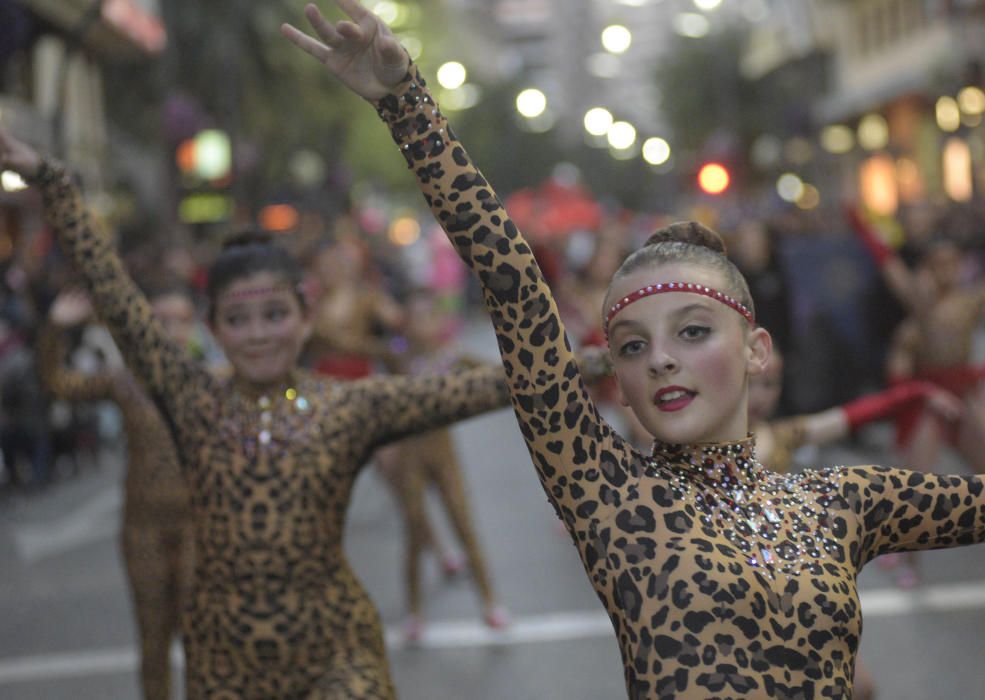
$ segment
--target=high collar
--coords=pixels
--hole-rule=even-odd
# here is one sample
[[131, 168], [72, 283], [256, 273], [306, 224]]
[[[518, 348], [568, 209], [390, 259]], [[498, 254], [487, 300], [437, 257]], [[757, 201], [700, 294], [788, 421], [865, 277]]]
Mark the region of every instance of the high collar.
[[726, 484], [730, 483], [753, 484], [763, 479], [765, 468], [755, 459], [755, 438], [752, 434], [740, 441], [720, 443], [704, 443], [685, 445], [654, 441], [651, 454], [654, 460], [672, 467], [681, 468], [693, 478], [714, 484]]
[[[281, 399], [293, 400], [297, 393], [301, 379], [300, 373], [294, 368], [287, 375], [279, 381], [262, 387], [244, 380], [235, 374], [232, 378], [231, 383], [234, 392], [249, 402], [256, 402], [275, 403]], [[288, 390], [292, 390], [293, 396], [287, 394]]]

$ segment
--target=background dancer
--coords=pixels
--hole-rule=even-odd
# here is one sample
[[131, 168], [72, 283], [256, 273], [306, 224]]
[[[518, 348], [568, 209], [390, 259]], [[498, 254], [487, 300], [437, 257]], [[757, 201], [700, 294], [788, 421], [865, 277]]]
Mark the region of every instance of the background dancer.
[[392, 698], [393, 692], [378, 614], [348, 563], [341, 545], [352, 484], [372, 450], [384, 443], [504, 405], [508, 400], [500, 368], [487, 367], [438, 376], [384, 377], [342, 383], [315, 377], [297, 367], [301, 348], [310, 333], [310, 320], [301, 290], [302, 272], [294, 258], [264, 235], [247, 234], [231, 239], [210, 268], [208, 282], [209, 316], [214, 334], [234, 371], [230, 380], [218, 380], [171, 342], [104, 235], [93, 227], [70, 174], [0, 128], [0, 167], [15, 171], [41, 189], [47, 217], [87, 285], [95, 308], [172, 426], [192, 500], [197, 568], [184, 620], [187, 697]]
[[[72, 402], [111, 401], [120, 409], [127, 449], [121, 545], [137, 623], [140, 646], [140, 681], [146, 700], [166, 700], [171, 697], [170, 649], [173, 639], [178, 635], [181, 610], [188, 598], [194, 559], [190, 500], [180, 472], [178, 457], [168, 426], [139, 380], [124, 368], [85, 373], [67, 367], [68, 330], [91, 319], [92, 307], [86, 293], [65, 291], [56, 298], [49, 311], [49, 322], [39, 335], [38, 368], [46, 388], [57, 398]], [[195, 309], [188, 291], [175, 284], [153, 289], [147, 295], [152, 310], [177, 348], [189, 348], [195, 322]]]
[[[502, 629], [509, 621], [507, 611], [497, 601], [473, 521], [462, 468], [450, 430], [443, 428], [411, 437], [377, 450], [375, 458], [379, 469], [391, 486], [405, 521], [405, 580], [409, 615], [403, 628], [408, 641], [420, 641], [425, 629], [421, 590], [421, 560], [426, 547], [431, 544], [440, 556], [445, 575], [456, 575], [461, 567], [448, 553], [443, 553], [428, 518], [425, 496], [429, 486], [434, 487], [450, 523], [464, 551], [468, 568], [481, 600], [484, 620], [491, 629]], [[410, 296], [405, 307], [405, 351], [396, 358], [402, 373], [414, 375], [423, 372], [443, 372], [456, 366], [469, 367], [482, 366], [480, 362], [456, 352], [446, 342], [448, 324], [433, 302], [433, 295], [426, 290], [417, 290]]]
[[759, 465], [748, 430], [748, 378], [765, 370], [771, 345], [769, 333], [757, 326], [744, 279], [727, 259], [719, 236], [692, 221], [661, 229], [616, 272], [606, 304], [605, 326], [622, 397], [657, 441], [650, 456], [636, 451], [601, 419], [584, 386], [551, 293], [523, 239], [449, 127], [417, 69], [384, 24], [356, 1], [336, 0], [352, 20], [329, 23], [312, 4], [305, 11], [318, 39], [285, 24], [284, 33], [358, 95], [374, 102], [417, 180], [433, 213], [482, 284], [499, 342], [518, 421], [545, 491], [563, 517], [598, 596], [609, 612], [623, 657], [627, 690], [631, 698], [741, 696], [749, 698], [849, 697], [861, 625], [856, 576], [863, 565], [883, 552], [967, 544], [985, 539], [985, 485], [980, 478], [941, 477], [870, 466], [780, 476]]
[[971, 364], [974, 334], [985, 311], [985, 284], [979, 281], [966, 285], [961, 284], [962, 254], [958, 246], [945, 238], [926, 243], [916, 269], [912, 272], [899, 255], [883, 242], [875, 231], [855, 209], [849, 209], [849, 218], [858, 237], [879, 267], [887, 285], [909, 314], [895, 332], [888, 357], [888, 378], [891, 383], [912, 378], [931, 381], [964, 399], [965, 408], [958, 423], [946, 425], [921, 405], [915, 405], [899, 416], [897, 441], [908, 465], [922, 471], [938, 464], [941, 446], [948, 442], [976, 473], [985, 473], [985, 394], [982, 389], [980, 369]]

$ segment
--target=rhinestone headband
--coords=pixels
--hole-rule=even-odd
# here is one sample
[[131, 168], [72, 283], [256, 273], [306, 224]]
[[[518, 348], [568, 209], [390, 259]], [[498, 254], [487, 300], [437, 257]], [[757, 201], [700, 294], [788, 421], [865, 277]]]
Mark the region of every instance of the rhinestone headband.
[[750, 324], [754, 324], [754, 318], [752, 312], [740, 302], [729, 296], [719, 291], [709, 287], [697, 284], [681, 282], [671, 282], [649, 285], [631, 293], [618, 301], [610, 308], [606, 316], [603, 329], [607, 339], [608, 331], [612, 318], [628, 305], [639, 300], [652, 295], [669, 292], [681, 292], [699, 294], [717, 300], [741, 314]]
[[250, 288], [234, 292], [227, 292], [221, 295], [222, 298], [235, 299], [249, 298], [263, 295], [269, 293], [294, 290], [299, 292], [303, 291], [299, 284], [295, 289], [288, 285], [275, 286], [255, 288]]

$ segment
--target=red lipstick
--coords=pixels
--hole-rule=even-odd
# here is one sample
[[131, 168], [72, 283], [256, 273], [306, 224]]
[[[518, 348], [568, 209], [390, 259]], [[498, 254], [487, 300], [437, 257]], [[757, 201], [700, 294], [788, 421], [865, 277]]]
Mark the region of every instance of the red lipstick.
[[671, 386], [660, 389], [654, 394], [653, 401], [659, 410], [667, 412], [673, 412], [683, 409], [691, 403], [696, 395], [696, 393], [679, 386]]

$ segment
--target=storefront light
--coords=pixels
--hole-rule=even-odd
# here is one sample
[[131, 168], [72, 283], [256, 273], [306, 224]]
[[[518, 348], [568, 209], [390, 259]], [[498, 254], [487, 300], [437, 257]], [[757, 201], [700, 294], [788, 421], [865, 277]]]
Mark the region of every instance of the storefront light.
[[889, 128], [885, 119], [880, 114], [868, 114], [860, 121], [857, 132], [859, 144], [865, 149], [871, 151], [884, 149], [888, 145], [889, 139]]
[[777, 179], [776, 188], [778, 194], [783, 200], [791, 203], [799, 200], [804, 192], [804, 184], [801, 178], [793, 173], [784, 173]]
[[881, 154], [869, 158], [862, 165], [859, 172], [860, 190], [865, 207], [876, 214], [883, 216], [889, 216], [895, 213], [898, 207], [898, 194], [895, 161], [887, 155]]
[[817, 208], [820, 203], [820, 192], [814, 185], [808, 184], [804, 184], [803, 190], [801, 195], [796, 202], [797, 207], [804, 210], [809, 210]]
[[985, 112], [985, 91], [978, 87], [974, 86], [969, 86], [964, 88], [959, 92], [957, 100], [961, 111], [966, 114], [973, 115], [980, 115]]
[[855, 142], [855, 135], [852, 129], [844, 125], [836, 124], [825, 127], [821, 132], [820, 137], [820, 142], [823, 149], [828, 152], [834, 154], [842, 154], [850, 152], [854, 148]]
[[960, 127], [960, 110], [957, 102], [954, 98], [947, 96], [943, 96], [937, 100], [935, 112], [937, 123], [940, 129], [947, 132], [954, 132]]
[[972, 196], [972, 163], [970, 150], [966, 141], [956, 137], [951, 137], [946, 143], [943, 152], [943, 178], [945, 191], [950, 198], [957, 202], [968, 202]]

